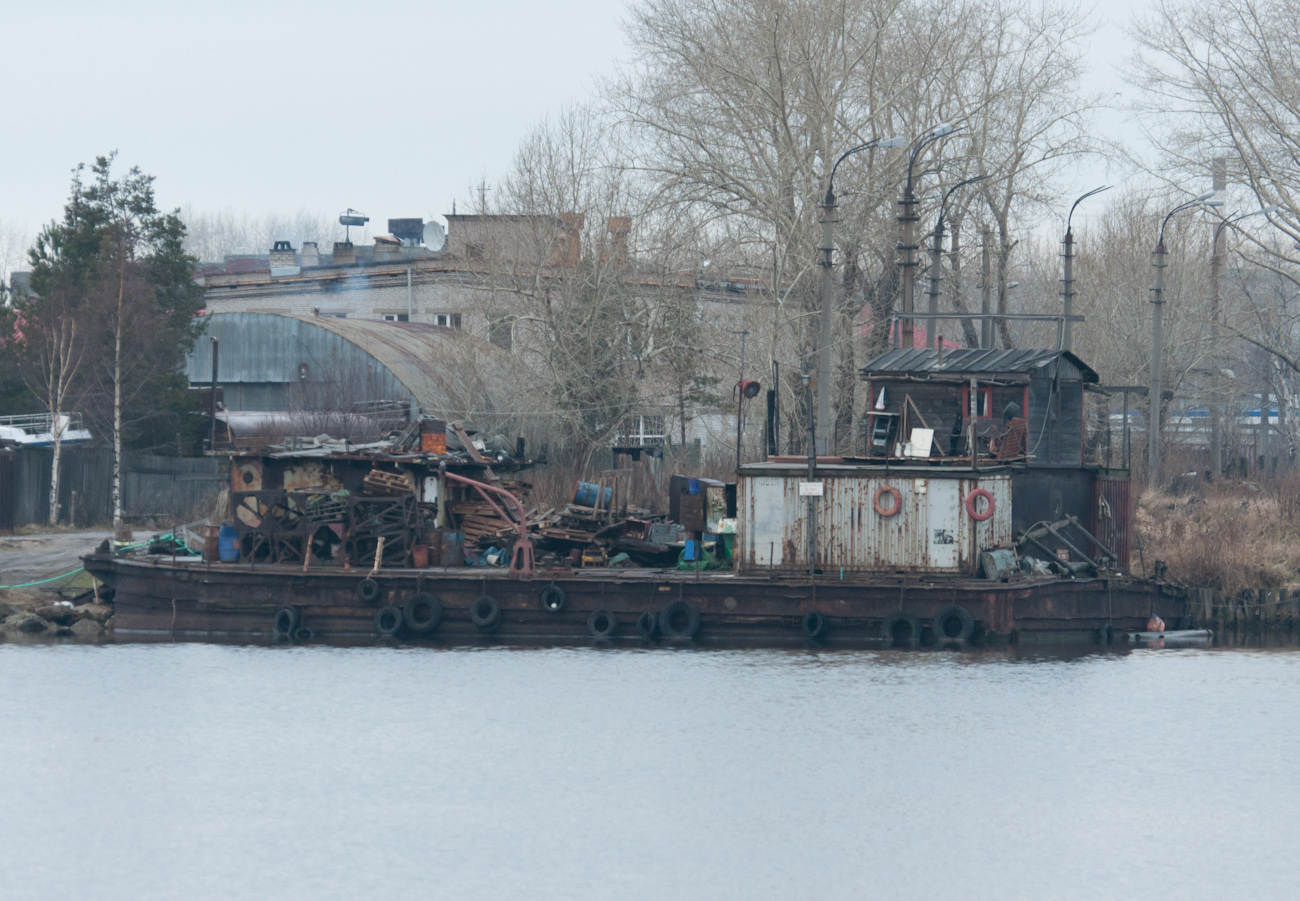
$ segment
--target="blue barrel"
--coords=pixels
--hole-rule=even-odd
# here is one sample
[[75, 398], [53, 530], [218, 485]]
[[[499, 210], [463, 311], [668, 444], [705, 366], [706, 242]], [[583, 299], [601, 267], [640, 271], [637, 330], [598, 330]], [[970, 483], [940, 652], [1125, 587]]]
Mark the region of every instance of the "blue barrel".
[[465, 539], [464, 532], [451, 531], [442, 531], [440, 562], [442, 567], [457, 567], [465, 565], [464, 549]]
[[240, 557], [240, 551], [237, 533], [233, 525], [225, 522], [220, 526], [218, 534], [218, 548], [220, 561], [224, 563], [238, 562]]
[[[581, 506], [596, 507], [601, 496], [601, 487], [593, 483], [579, 481], [575, 489], [573, 503]], [[603, 492], [603, 503], [606, 507], [610, 504], [612, 497], [612, 487], [604, 487]]]
[[698, 560], [698, 543], [693, 540], [686, 540], [683, 555], [684, 561], [692, 562]]

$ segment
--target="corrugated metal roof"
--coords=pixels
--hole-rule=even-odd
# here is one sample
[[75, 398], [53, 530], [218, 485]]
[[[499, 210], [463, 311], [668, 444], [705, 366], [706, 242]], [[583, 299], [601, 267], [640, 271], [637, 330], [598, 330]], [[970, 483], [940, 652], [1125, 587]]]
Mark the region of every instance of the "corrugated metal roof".
[[[327, 380], [330, 375], [349, 380], [365, 379], [366, 389], [379, 397], [414, 399], [425, 413], [451, 419], [511, 408], [507, 400], [512, 383], [509, 355], [499, 348], [464, 332], [426, 324], [263, 313], [219, 313], [208, 315], [205, 335], [219, 339], [219, 383], [292, 384], [305, 380]], [[186, 373], [192, 385], [211, 382], [211, 344], [201, 338], [187, 359]]]
[[936, 349], [894, 348], [869, 361], [860, 371], [863, 378], [878, 375], [912, 373], [939, 373], [956, 376], [987, 374], [1033, 373], [1062, 359], [1077, 369], [1085, 382], [1095, 383], [1099, 381], [1097, 373], [1070, 351], [1053, 350], [1011, 349], [997, 350], [965, 349], [945, 351], [941, 363]]

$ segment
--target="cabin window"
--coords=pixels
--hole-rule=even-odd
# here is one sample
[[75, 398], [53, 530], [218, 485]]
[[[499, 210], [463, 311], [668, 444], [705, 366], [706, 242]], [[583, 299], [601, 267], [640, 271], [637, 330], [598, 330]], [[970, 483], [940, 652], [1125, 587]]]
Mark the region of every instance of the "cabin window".
[[[976, 390], [976, 418], [991, 418], [993, 414], [993, 394], [992, 387], [979, 386]], [[969, 416], [970, 406], [970, 386], [963, 386], [961, 397], [961, 418], [964, 419]]]

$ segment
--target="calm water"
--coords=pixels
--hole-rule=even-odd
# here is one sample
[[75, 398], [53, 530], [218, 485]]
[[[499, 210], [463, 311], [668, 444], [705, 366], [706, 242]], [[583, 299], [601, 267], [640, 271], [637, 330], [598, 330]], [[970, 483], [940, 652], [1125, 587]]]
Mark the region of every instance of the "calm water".
[[1006, 654], [257, 648], [196, 645], [0, 646], [0, 898], [19, 898], [1114, 898], [1295, 898], [1300, 877], [1300, 653], [1293, 651], [1150, 651], [1069, 659]]

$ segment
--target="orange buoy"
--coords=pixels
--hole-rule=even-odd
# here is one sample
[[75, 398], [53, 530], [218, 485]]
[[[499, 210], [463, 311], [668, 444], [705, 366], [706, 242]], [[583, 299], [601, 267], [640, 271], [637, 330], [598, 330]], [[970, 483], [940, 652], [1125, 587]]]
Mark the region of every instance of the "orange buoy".
[[[972, 519], [978, 522], [986, 521], [993, 516], [996, 506], [994, 496], [988, 491], [981, 488], [976, 488], [968, 494], [965, 503], [966, 512]], [[977, 512], [976, 501], [980, 498], [986, 499], [987, 505], [983, 513]]]
[[[898, 514], [901, 510], [901, 493], [899, 489], [891, 485], [881, 485], [876, 489], [873, 499], [873, 507], [876, 513], [883, 517], [891, 517]], [[882, 498], [887, 495], [892, 496], [893, 500], [892, 506], [888, 508], [882, 506]]]

